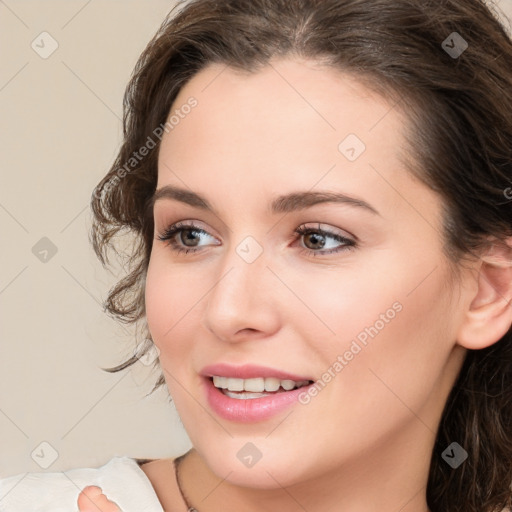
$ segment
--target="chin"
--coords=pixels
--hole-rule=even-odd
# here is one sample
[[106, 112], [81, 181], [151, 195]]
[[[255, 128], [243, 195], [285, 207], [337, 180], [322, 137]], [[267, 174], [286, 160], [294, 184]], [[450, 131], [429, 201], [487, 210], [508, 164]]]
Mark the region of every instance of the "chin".
[[[262, 490], [272, 490], [290, 486], [300, 482], [302, 480], [298, 475], [290, 474], [290, 466], [286, 469], [260, 466], [260, 468], [240, 469], [238, 468], [231, 473], [225, 480], [230, 483], [237, 486]], [[220, 478], [224, 478], [229, 471], [218, 474], [215, 470], [215, 472]], [[221, 466], [221, 471], [225, 468]]]
[[212, 472], [219, 478], [224, 479], [231, 484], [243, 487], [265, 490], [275, 489], [296, 484], [306, 479], [307, 470], [303, 460], [299, 465], [295, 459], [298, 457], [296, 453], [289, 458], [285, 453], [276, 451], [275, 447], [261, 447], [261, 458], [255, 462], [248, 459], [244, 461], [244, 455], [251, 450], [241, 453], [240, 446], [244, 447], [251, 444], [251, 441], [243, 441], [239, 438], [234, 438], [236, 448], [230, 449], [224, 446], [221, 452], [207, 447], [206, 451], [198, 449]]

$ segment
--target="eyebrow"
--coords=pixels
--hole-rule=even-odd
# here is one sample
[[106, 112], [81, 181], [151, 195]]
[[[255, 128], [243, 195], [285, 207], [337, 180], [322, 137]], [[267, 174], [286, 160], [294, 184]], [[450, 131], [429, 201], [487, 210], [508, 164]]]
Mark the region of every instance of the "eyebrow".
[[[306, 191], [304, 192], [295, 192], [278, 196], [271, 202], [269, 210], [271, 214], [278, 214], [304, 210], [315, 205], [325, 203], [339, 203], [364, 209], [371, 212], [376, 215], [381, 215], [373, 206], [363, 200], [340, 193], [328, 191], [318, 191], [316, 192]], [[196, 193], [188, 190], [173, 186], [168, 185], [157, 189], [151, 199], [152, 207], [158, 201], [164, 199], [169, 199], [178, 201], [203, 210], [210, 211], [216, 215], [219, 215], [207, 199]]]

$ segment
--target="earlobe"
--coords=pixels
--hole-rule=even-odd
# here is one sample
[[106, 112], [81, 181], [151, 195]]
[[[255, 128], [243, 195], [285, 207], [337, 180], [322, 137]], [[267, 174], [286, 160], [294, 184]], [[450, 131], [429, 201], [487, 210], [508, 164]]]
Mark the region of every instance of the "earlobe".
[[468, 349], [478, 350], [489, 346], [497, 342], [511, 329], [512, 321], [512, 239], [508, 239], [507, 244], [501, 243], [494, 244], [480, 261], [477, 270], [477, 290], [474, 294], [465, 313], [464, 319], [459, 329], [457, 340], [458, 344]]

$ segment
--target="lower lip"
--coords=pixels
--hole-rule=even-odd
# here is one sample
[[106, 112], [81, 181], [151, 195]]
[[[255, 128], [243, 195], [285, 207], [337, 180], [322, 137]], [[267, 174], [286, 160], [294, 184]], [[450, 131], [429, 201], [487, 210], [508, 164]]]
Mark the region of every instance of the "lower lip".
[[228, 420], [240, 423], [251, 423], [263, 421], [281, 412], [292, 405], [297, 402], [300, 394], [305, 392], [311, 386], [305, 386], [290, 391], [275, 393], [265, 397], [250, 399], [238, 399], [232, 398], [226, 395], [220, 390], [214, 386], [211, 378], [205, 378], [206, 392], [209, 405], [218, 416]]

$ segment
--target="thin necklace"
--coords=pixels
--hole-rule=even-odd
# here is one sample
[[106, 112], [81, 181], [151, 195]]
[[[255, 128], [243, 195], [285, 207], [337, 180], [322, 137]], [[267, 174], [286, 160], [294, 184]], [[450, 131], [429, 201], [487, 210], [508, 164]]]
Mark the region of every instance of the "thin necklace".
[[185, 496], [180, 483], [179, 474], [179, 466], [182, 461], [184, 458], [188, 453], [187, 451], [187, 453], [175, 459], [174, 460], [174, 464], [176, 475], [176, 479], [178, 487], [178, 489], [182, 498], [184, 502], [187, 507], [187, 512], [199, 512], [197, 509], [192, 506], [191, 506], [189, 502]]

